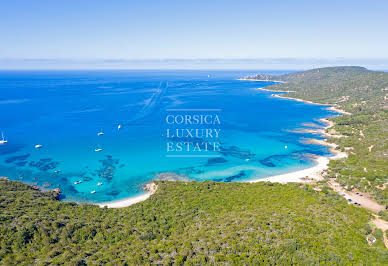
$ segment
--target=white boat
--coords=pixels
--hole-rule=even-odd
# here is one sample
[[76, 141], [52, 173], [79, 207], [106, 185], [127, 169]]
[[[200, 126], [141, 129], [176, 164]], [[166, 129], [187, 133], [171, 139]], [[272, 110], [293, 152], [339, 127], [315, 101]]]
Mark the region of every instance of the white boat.
[[96, 191], [92, 191], [89, 193], [93, 194], [97, 192]]
[[104, 134], [104, 133], [101, 128], [101, 131], [96, 134], [99, 136], [105, 135]]
[[33, 147], [37, 148], [41, 148], [43, 146], [40, 144], [38, 144]]
[[93, 151], [98, 152], [102, 151], [102, 148], [97, 148]]
[[120, 123], [117, 128], [119, 129], [117, 130], [120, 130], [122, 126], [121, 125]]
[[289, 146], [284, 146], [285, 149], [289, 148], [287, 147]]
[[0, 145], [4, 144], [8, 142], [8, 140], [6, 140], [5, 141], [4, 136], [2, 131], [2, 139], [0, 141]]
[[75, 185], [82, 183], [82, 181], [78, 181], [74, 182], [74, 186]]
[[103, 184], [100, 182], [96, 184], [98, 185], [96, 186], [101, 186]]
[[55, 170], [54, 173], [58, 173], [62, 170]]

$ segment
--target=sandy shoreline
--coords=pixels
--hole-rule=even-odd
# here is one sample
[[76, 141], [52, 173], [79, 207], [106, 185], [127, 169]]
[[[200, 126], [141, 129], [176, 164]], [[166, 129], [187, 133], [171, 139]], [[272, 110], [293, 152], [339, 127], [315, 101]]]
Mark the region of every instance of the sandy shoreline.
[[[307, 183], [309, 182], [323, 180], [323, 174], [328, 168], [329, 161], [348, 157], [347, 154], [336, 150], [337, 144], [327, 142], [327, 139], [323, 140], [315, 139], [307, 139], [306, 142], [308, 143], [322, 145], [330, 147], [330, 151], [333, 155], [328, 157], [322, 156], [313, 156], [316, 163], [314, 166], [301, 170], [296, 171], [264, 178], [259, 178], [251, 180], [247, 180], [248, 183], [263, 182], [290, 183], [289, 182]], [[147, 193], [143, 195], [138, 196], [116, 201], [97, 204], [101, 207], [118, 208], [127, 207], [147, 199], [156, 191], [157, 187], [155, 183], [146, 184]], [[351, 114], [331, 105], [317, 103], [310, 101], [274, 94], [270, 96], [298, 101], [310, 104], [328, 106], [327, 109], [343, 114]], [[334, 126], [334, 122], [324, 118], [319, 120], [327, 125], [322, 129], [307, 129], [307, 131], [314, 132], [325, 137], [340, 137], [326, 133], [326, 130]], [[294, 92], [292, 91], [276, 91], [263, 88], [256, 88], [259, 90], [275, 92]], [[263, 80], [255, 80], [259, 82]], [[299, 132], [304, 134], [304, 131]]]
[[328, 168], [328, 164], [330, 160], [328, 157], [317, 156], [316, 160], [316, 165], [309, 168], [288, 173], [272, 176], [265, 178], [259, 178], [252, 180], [246, 182], [252, 183], [259, 182], [268, 182], [283, 183], [295, 182], [302, 183], [310, 181], [311, 179], [318, 180], [322, 180], [322, 172]]
[[[316, 164], [312, 167], [305, 169], [284, 174], [277, 175], [264, 178], [260, 178], [248, 181], [246, 181], [251, 183], [265, 181], [281, 183], [296, 182], [303, 183], [310, 182], [314, 180], [323, 180], [323, 172], [327, 170], [330, 160], [342, 159], [347, 157], [347, 153], [336, 150], [337, 144], [327, 142], [327, 139], [331, 137], [340, 137], [342, 136], [332, 135], [326, 132], [327, 130], [335, 125], [335, 123], [325, 118], [318, 120], [326, 124], [325, 129], [308, 129], [300, 131], [301, 134], [306, 132], [319, 134], [322, 136], [327, 138], [323, 140], [315, 139], [307, 139], [306, 143], [316, 144], [330, 147], [330, 151], [334, 156], [323, 157], [325, 156], [316, 156], [315, 160]], [[276, 94], [272, 94], [271, 96], [280, 98], [293, 100], [310, 104], [326, 106], [329, 106], [325, 109], [330, 110], [337, 112], [341, 114], [345, 114], [349, 115], [350, 113], [342, 110], [336, 107], [325, 104], [316, 103], [311, 101], [294, 98]], [[267, 89], [261, 88], [257, 88], [258, 90], [271, 91]], [[276, 91], [279, 92], [292, 92], [290, 91]], [[298, 130], [293, 132], [298, 133]]]
[[[312, 101], [295, 98], [284, 96], [281, 94], [272, 94], [271, 97], [277, 97], [279, 98], [292, 100], [305, 103], [317, 105], [328, 106], [326, 109], [332, 111], [342, 114], [350, 115], [351, 113], [345, 111], [334, 105], [330, 104], [317, 103]], [[256, 90], [259, 90], [272, 92], [291, 93], [295, 92], [296, 91], [291, 91], [273, 90], [262, 88], [256, 88]]]
[[142, 195], [127, 198], [120, 200], [110, 202], [106, 202], [97, 204], [101, 208], [105, 207], [110, 208], [121, 208], [130, 206], [139, 202], [141, 202], [147, 199], [153, 194], [155, 193], [157, 189], [157, 185], [153, 182], [152, 183], [146, 184], [144, 188], [144, 190], [148, 192], [147, 193]]
[[[292, 93], [296, 91], [286, 90], [288, 91], [274, 90], [263, 88], [254, 88], [255, 90], [259, 90], [271, 92], [287, 93]], [[271, 96], [275, 96], [273, 95], [275, 94], [271, 95]]]
[[127, 198], [120, 200], [109, 202], [96, 204], [102, 208], [106, 206], [108, 208], [121, 208], [133, 205], [134, 204], [145, 200], [149, 198], [153, 193], [147, 192], [146, 194], [133, 197]]

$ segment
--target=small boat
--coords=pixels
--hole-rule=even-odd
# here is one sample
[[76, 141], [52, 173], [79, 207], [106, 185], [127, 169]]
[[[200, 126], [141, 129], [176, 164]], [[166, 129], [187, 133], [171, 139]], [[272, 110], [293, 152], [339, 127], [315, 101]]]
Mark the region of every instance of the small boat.
[[103, 184], [100, 182], [96, 184], [98, 185], [96, 186], [101, 186]]
[[0, 145], [4, 144], [8, 142], [8, 140], [6, 140], [5, 141], [4, 136], [2, 131], [2, 139], [0, 141]]
[[284, 146], [285, 149], [289, 148], [287, 147], [289, 146]]
[[36, 149], [37, 147], [37, 149], [42, 147], [42, 145], [40, 144], [38, 144], [34, 146]]
[[78, 181], [74, 182], [74, 186], [75, 185], [82, 183], [82, 181]]
[[92, 191], [89, 193], [93, 194], [97, 192], [96, 191]]
[[55, 170], [54, 173], [58, 173], [62, 171], [60, 170]]
[[104, 133], [102, 130], [96, 134], [99, 136], [105, 135], [104, 134]]
[[97, 148], [93, 151], [98, 152], [102, 151], [102, 148]]
[[120, 130], [122, 126], [121, 125], [120, 123], [117, 128], [119, 130]]

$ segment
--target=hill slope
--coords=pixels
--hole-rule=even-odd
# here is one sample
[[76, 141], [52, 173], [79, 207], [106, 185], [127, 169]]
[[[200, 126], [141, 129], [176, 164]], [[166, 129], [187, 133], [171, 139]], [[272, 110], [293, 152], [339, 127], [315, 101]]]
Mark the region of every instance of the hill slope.
[[[313, 189], [295, 184], [287, 185], [264, 183], [227, 183], [205, 182], [201, 183], [159, 182], [159, 189], [149, 200], [123, 209], [104, 209], [91, 205], [80, 205], [56, 201], [51, 194], [32, 190], [29, 186], [16, 182], [0, 181], [0, 264], [64, 264], [103, 264], [108, 262], [116, 264], [173, 263], [180, 264], [185, 261], [192, 263], [244, 263], [255, 264], [264, 263], [293, 264], [360, 264], [364, 262], [376, 263], [388, 261], [388, 251], [384, 248], [380, 231], [373, 232], [368, 224], [370, 216], [366, 211], [349, 205], [336, 194], [317, 193]], [[379, 239], [371, 246], [367, 243], [366, 237]]]
[[[349, 155], [348, 159], [340, 161], [331, 161], [329, 177], [335, 177], [339, 182], [350, 190], [357, 189], [364, 192], [368, 192], [380, 202], [388, 206], [388, 102], [388, 73], [371, 71], [361, 67], [330, 67], [276, 76], [267, 76], [268, 79], [284, 81], [284, 84], [278, 84], [265, 88], [282, 91], [287, 90], [296, 92], [286, 95], [289, 97], [312, 101], [325, 104], [331, 104], [353, 114], [332, 119], [336, 123], [334, 130], [342, 135], [342, 138], [332, 138], [328, 140], [337, 144], [342, 151], [347, 151]], [[259, 79], [263, 77], [259, 73], [257, 76], [250, 77], [246, 79]]]

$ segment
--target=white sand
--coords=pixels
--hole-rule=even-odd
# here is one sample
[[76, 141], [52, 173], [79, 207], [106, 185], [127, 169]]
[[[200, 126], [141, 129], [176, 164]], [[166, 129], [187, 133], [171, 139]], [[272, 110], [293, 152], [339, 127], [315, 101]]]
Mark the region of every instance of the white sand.
[[98, 204], [101, 208], [105, 207], [105, 206], [109, 208], [121, 208], [133, 205], [133, 204], [146, 200], [154, 193], [148, 192], [146, 194], [134, 197], [127, 198], [122, 200], [115, 201], [103, 203]]
[[147, 183], [143, 190], [147, 191], [147, 193], [139, 196], [127, 198], [126, 199], [110, 202], [97, 204], [101, 207], [116, 208], [121, 208], [126, 207], [145, 200], [149, 198], [151, 195], [155, 193], [157, 189], [157, 185], [153, 182], [148, 184]]
[[328, 168], [328, 164], [330, 159], [328, 157], [318, 156], [316, 160], [316, 164], [312, 167], [305, 169], [297, 171], [279, 175], [267, 177], [268, 178], [260, 178], [248, 181], [248, 182], [252, 183], [257, 182], [267, 182], [265, 181], [281, 183], [296, 182], [305, 182], [307, 181], [306, 177], [316, 180], [322, 180], [322, 176], [321, 173]]

